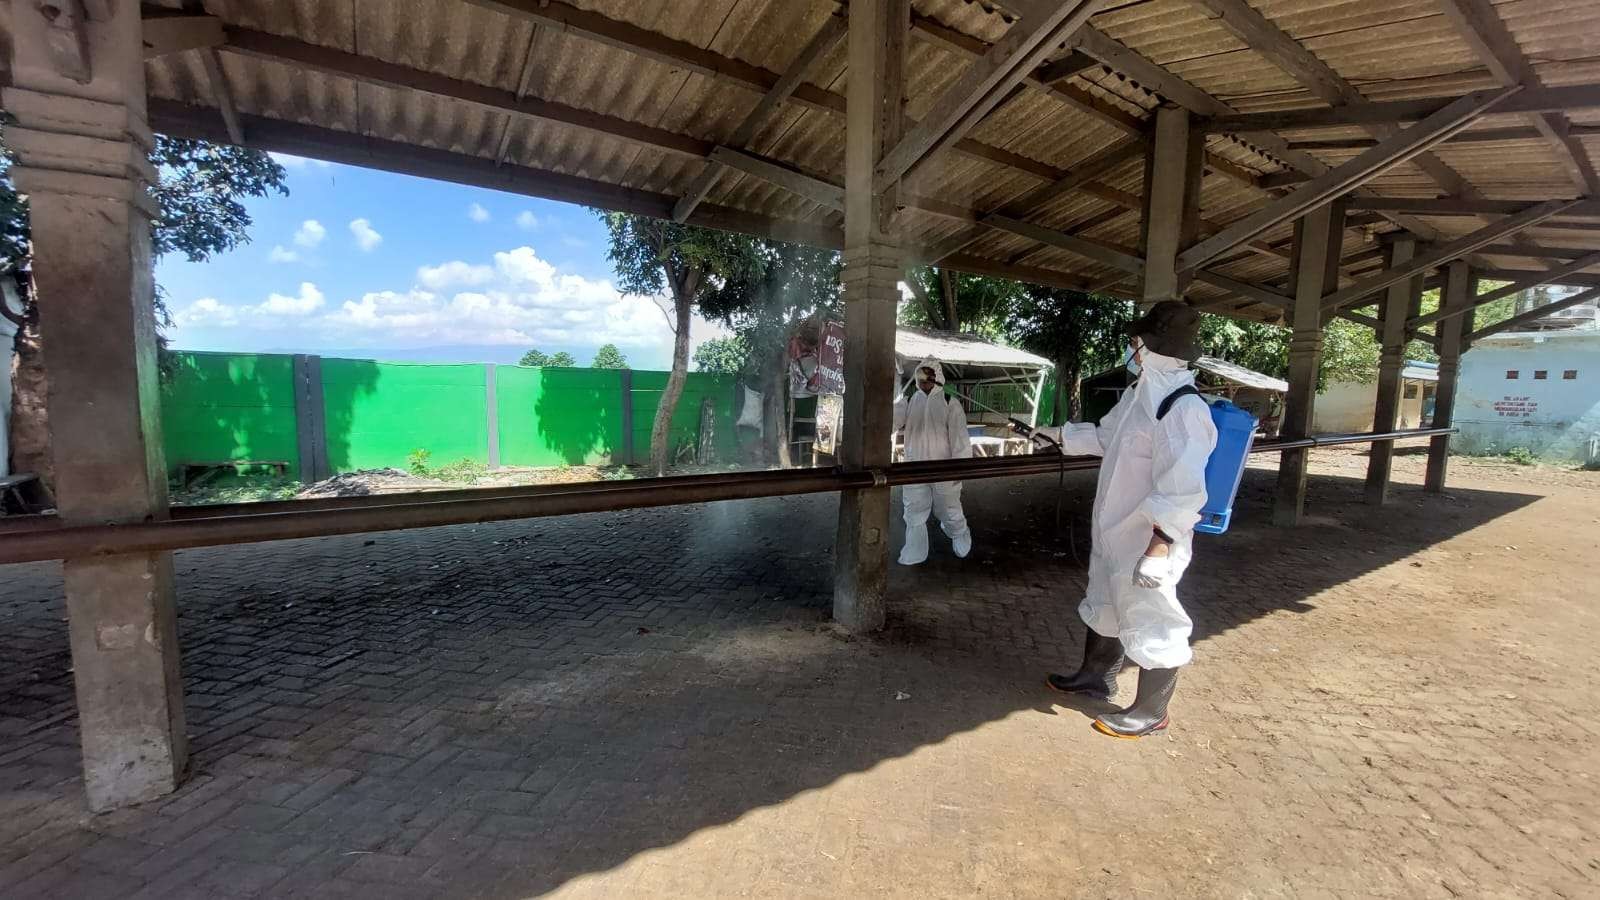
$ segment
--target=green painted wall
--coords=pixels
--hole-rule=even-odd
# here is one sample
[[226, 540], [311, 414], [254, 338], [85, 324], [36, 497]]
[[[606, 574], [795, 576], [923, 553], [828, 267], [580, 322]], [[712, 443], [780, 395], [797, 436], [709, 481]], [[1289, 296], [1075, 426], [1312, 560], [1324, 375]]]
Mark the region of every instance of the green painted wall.
[[454, 365], [393, 363], [364, 360], [325, 358], [321, 362], [329, 465], [336, 472], [385, 467], [404, 468], [412, 450], [427, 449], [435, 466], [467, 459], [487, 463], [485, 367], [477, 364]]
[[[337, 472], [386, 467], [405, 468], [413, 450], [428, 449], [431, 465], [446, 465], [464, 458], [487, 463], [486, 381], [484, 365], [411, 364], [323, 357], [321, 367], [329, 466]], [[176, 373], [164, 388], [162, 413], [168, 465], [245, 459], [288, 462], [290, 475], [299, 476], [292, 356], [178, 351]], [[615, 370], [497, 366], [496, 404], [501, 464], [511, 466], [603, 465], [623, 463], [622, 372]], [[717, 421], [716, 446], [720, 460], [736, 459], [735, 376], [690, 373], [673, 421], [674, 443], [697, 438], [701, 400], [710, 397]], [[647, 462], [651, 424], [667, 372], [632, 371], [634, 463]]]
[[174, 373], [163, 385], [161, 413], [166, 462], [173, 471], [179, 464], [239, 460], [288, 462], [290, 475], [298, 477], [298, 452], [292, 379], [294, 366], [289, 355], [236, 354], [176, 351]]
[[[675, 447], [681, 442], [695, 439], [699, 432], [699, 421], [702, 399], [710, 396], [717, 421], [716, 434], [716, 449], [719, 460], [732, 461], [737, 455], [737, 437], [734, 432], [736, 376], [705, 373], [689, 373], [671, 423], [670, 444]], [[643, 464], [649, 461], [650, 435], [658, 403], [669, 373], [653, 371], [634, 371], [632, 388], [634, 463]]]
[[497, 406], [502, 464], [520, 466], [595, 465], [610, 464], [621, 450], [622, 438], [620, 407], [621, 371], [578, 368], [536, 368], [500, 365], [497, 370]]

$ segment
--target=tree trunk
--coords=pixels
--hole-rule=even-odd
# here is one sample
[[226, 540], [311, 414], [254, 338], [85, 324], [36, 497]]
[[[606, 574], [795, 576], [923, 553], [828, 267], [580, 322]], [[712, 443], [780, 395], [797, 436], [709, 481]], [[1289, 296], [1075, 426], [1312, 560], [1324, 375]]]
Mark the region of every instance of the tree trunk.
[[1067, 402], [1068, 408], [1066, 421], [1075, 422], [1080, 422], [1083, 414], [1082, 379], [1082, 369], [1081, 364], [1074, 364], [1068, 371], [1066, 375], [1066, 388], [1068, 392]]
[[12, 403], [9, 434], [12, 473], [33, 473], [41, 478], [47, 489], [53, 491], [53, 467], [51, 462], [47, 413], [47, 384], [37, 315], [30, 310], [23, 328], [14, 337], [15, 356], [12, 361]]
[[767, 464], [787, 469], [791, 464], [787, 414], [787, 348], [781, 345], [767, 355], [763, 367], [763, 443]]
[[683, 283], [674, 283], [675, 334], [673, 363], [664, 391], [659, 401], [651, 432], [651, 469], [656, 476], [663, 476], [671, 460], [670, 425], [685, 384], [689, 359], [690, 325], [693, 285], [686, 278]]
[[956, 295], [956, 274], [947, 268], [940, 267], [940, 271], [942, 300], [944, 308], [945, 328], [952, 332], [960, 332], [957, 312]]

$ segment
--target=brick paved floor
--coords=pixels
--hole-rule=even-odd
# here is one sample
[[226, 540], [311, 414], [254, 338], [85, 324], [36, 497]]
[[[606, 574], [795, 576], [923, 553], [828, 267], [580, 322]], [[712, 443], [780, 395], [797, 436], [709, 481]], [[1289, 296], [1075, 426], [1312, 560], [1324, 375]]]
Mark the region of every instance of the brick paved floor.
[[[381, 897], [682, 896], [1596, 896], [1600, 889], [1600, 716], [1595, 709], [1600, 603], [1582, 560], [1595, 558], [1597, 482], [1541, 483], [1458, 468], [1452, 497], [1422, 497], [1409, 461], [1394, 506], [1378, 514], [1360, 506], [1349, 466], [1321, 465], [1308, 527], [1278, 534], [1263, 526], [1271, 471], [1251, 472], [1234, 534], [1206, 541], [1185, 592], [1198, 624], [1196, 663], [1181, 682], [1168, 735], [1129, 744], [1094, 735], [1084, 714], [1042, 691], [1041, 674], [1076, 660], [1083, 630], [1071, 610], [1084, 574], [1054, 524], [1055, 478], [967, 485], [978, 550], [957, 562], [939, 538], [928, 566], [894, 572], [890, 628], [872, 639], [849, 639], [828, 626], [832, 498], [766, 501], [183, 552], [177, 558], [193, 777], [168, 800], [100, 817], [83, 812], [58, 568], [40, 565], [0, 568], [0, 892], [6, 898], [289, 896]], [[1071, 522], [1093, 482], [1070, 476], [1065, 507]]]

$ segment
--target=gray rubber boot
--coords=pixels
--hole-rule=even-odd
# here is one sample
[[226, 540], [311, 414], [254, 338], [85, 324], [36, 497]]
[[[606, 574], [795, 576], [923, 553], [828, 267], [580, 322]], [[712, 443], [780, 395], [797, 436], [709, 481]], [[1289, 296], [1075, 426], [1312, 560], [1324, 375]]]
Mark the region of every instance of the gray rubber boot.
[[1128, 739], [1141, 737], [1167, 728], [1169, 723], [1167, 708], [1175, 689], [1178, 668], [1161, 669], [1141, 669], [1136, 699], [1132, 705], [1120, 712], [1101, 715], [1093, 722], [1095, 729], [1110, 736]]
[[1124, 659], [1124, 650], [1119, 638], [1101, 636], [1091, 628], [1087, 630], [1083, 660], [1078, 671], [1070, 676], [1051, 674], [1047, 676], [1047, 686], [1058, 692], [1092, 697], [1104, 700], [1109, 698], [1115, 690], [1117, 673], [1121, 670]]

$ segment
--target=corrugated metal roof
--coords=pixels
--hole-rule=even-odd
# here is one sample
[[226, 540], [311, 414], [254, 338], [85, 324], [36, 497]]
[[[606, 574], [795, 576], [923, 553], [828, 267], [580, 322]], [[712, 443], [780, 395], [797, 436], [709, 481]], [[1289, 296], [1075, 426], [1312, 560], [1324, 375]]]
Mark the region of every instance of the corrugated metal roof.
[[986, 341], [976, 336], [903, 327], [897, 330], [895, 351], [902, 367], [932, 358], [944, 363], [973, 366], [987, 366], [1035, 370], [1053, 368], [1053, 363], [1047, 359], [1010, 346]]
[[[823, 0], [582, 0], [506, 3], [539, 15], [571, 15], [575, 24], [544, 28], [494, 3], [463, 0], [208, 0], [204, 7], [231, 28], [254, 30], [603, 115], [711, 143], [724, 142], [758, 101], [766, 80], [783, 71], [840, 4]], [[242, 114], [433, 149], [567, 175], [671, 197], [681, 195], [706, 165], [699, 159], [575, 125], [515, 116], [449, 97], [318, 71], [224, 48], [221, 57], [231, 93]], [[1092, 103], [1125, 120], [1143, 120], [1165, 99], [1124, 73], [1096, 64], [1049, 90], [1030, 85], [981, 122], [970, 137], [991, 147], [981, 155], [949, 152], [925, 173], [913, 191], [979, 213], [1001, 207], [1128, 137], [1127, 129], [1083, 108]], [[1436, 0], [1249, 0], [1252, 7], [1372, 101], [1451, 96], [1498, 84]], [[1146, 0], [1116, 6], [1091, 18], [1093, 28], [1239, 112], [1327, 106], [1262, 50], [1248, 46], [1197, 0]], [[1600, 4], [1590, 0], [1505, 0], [1494, 7], [1539, 78], [1549, 85], [1600, 83]], [[805, 171], [843, 181], [845, 50], [842, 40], [808, 71], [808, 91], [832, 110], [790, 101], [760, 129], [749, 148]], [[1574, 194], [1566, 162], [1545, 138], [1443, 145], [1434, 154], [1482, 197], [1531, 201]], [[1139, 243], [1143, 164], [1137, 158], [1031, 213], [1030, 221], [1126, 248]], [[1019, 262], [1076, 285], [1103, 283], [1120, 275], [1102, 262], [995, 231], [963, 251], [1004, 266]], [[728, 173], [717, 181], [707, 202], [763, 216], [838, 227], [840, 215], [753, 176]], [[917, 26], [907, 43], [908, 112], [920, 116], [973, 59]], [[969, 0], [914, 0], [913, 13], [979, 47], [1003, 38], [1014, 19], [991, 4]], [[150, 60], [146, 75], [151, 96], [207, 108], [216, 103], [197, 50]], [[1215, 171], [1202, 182], [1203, 213], [1214, 229], [1262, 207], [1273, 195]], [[1413, 162], [1396, 167], [1368, 185], [1376, 193], [1399, 197], [1440, 197], [1446, 188]], [[1283, 163], [1228, 135], [1210, 137], [1207, 152], [1248, 172], [1277, 173]], [[1287, 254], [1250, 254], [1215, 265], [1231, 277], [1270, 284], [1287, 276]], [[925, 246], [969, 226], [959, 219], [909, 208], [903, 218], [908, 245]], [[1575, 248], [1600, 235], [1555, 229], [1528, 231], [1529, 238]], [[1445, 237], [1471, 232], [1482, 218], [1436, 216], [1425, 221]], [[1352, 127], [1283, 133], [1292, 139], [1368, 138], [1368, 130]], [[586, 34], [582, 18], [596, 15], [634, 33], [622, 37]], [[1282, 311], [1241, 301], [1224, 307], [1246, 317], [1276, 320]], [[1497, 114], [1473, 128], [1529, 128], [1527, 117]], [[1309, 155], [1335, 166], [1360, 150], [1312, 149]], [[1592, 160], [1600, 159], [1600, 136], [1575, 138]], [[1226, 299], [1226, 292], [1196, 283], [1196, 300]], [[674, 58], [708, 51], [721, 57], [701, 66]], [[1600, 124], [1600, 110], [1571, 114], [1574, 124]], [[1291, 230], [1284, 224], [1260, 239], [1281, 244]], [[1361, 249], [1362, 232], [1350, 231], [1345, 251]], [[1016, 154], [1017, 166], [994, 161], [1002, 153]], [[642, 52], [630, 39], [657, 45]]]
[[1195, 362], [1196, 367], [1208, 373], [1228, 381], [1247, 387], [1285, 393], [1289, 390], [1287, 382], [1227, 361], [1205, 355]]

